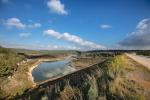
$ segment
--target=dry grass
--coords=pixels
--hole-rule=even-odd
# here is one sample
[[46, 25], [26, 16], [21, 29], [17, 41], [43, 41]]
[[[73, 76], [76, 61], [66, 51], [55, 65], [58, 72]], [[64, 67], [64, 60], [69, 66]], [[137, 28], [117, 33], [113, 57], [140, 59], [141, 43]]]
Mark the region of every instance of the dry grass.
[[66, 85], [64, 88], [64, 90], [60, 92], [60, 98], [58, 99], [63, 100], [70, 100], [75, 99], [76, 100], [77, 96], [78, 97], [80, 98], [81, 96], [80, 90], [77, 88], [73, 88], [69, 85]]
[[144, 99], [144, 92], [142, 87], [136, 82], [129, 79], [129, 77], [127, 77], [129, 73], [133, 73], [133, 72], [138, 69], [134, 67], [136, 66], [132, 64], [134, 62], [132, 62], [124, 55], [119, 55], [121, 56], [117, 56], [113, 58], [108, 62], [106, 66], [107, 66], [106, 70], [104, 71], [108, 72], [106, 74], [108, 78], [107, 81], [108, 79], [109, 91], [111, 96], [117, 98], [127, 99], [142, 100]]
[[6, 79], [1, 83], [1, 87], [6, 96], [10, 96], [7, 98], [11, 98], [17, 95], [20, 95], [21, 94], [26, 90], [32, 87], [33, 83], [31, 79], [28, 77], [28, 72], [27, 74], [30, 65], [30, 67], [33, 66], [37, 61], [35, 60], [33, 61], [31, 61], [27, 63], [20, 65], [17, 70], [13, 75]]
[[93, 76], [91, 76], [87, 75], [87, 81], [90, 85], [90, 87], [88, 91], [89, 100], [96, 100], [96, 99], [98, 96], [98, 92], [97, 81], [95, 77]]

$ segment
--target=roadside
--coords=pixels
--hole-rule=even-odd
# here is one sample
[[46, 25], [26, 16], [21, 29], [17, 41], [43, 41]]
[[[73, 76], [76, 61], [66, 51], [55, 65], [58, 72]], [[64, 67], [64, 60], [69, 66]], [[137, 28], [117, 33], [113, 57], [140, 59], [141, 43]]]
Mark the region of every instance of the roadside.
[[150, 58], [148, 58], [146, 57], [133, 54], [126, 54], [126, 55], [128, 58], [128, 65], [132, 67], [130, 68], [134, 68], [133, 69], [130, 73], [127, 74], [128, 79], [132, 80], [139, 84], [141, 86], [142, 86], [145, 92], [144, 93], [146, 100], [148, 100], [150, 96], [149, 97], [150, 91], [150, 69], [149, 71], [150, 67], [148, 65], [150, 64], [149, 59], [150, 61]]
[[150, 71], [150, 58], [147, 58], [149, 57], [139, 55], [126, 53], [127, 56], [141, 64], [148, 68]]

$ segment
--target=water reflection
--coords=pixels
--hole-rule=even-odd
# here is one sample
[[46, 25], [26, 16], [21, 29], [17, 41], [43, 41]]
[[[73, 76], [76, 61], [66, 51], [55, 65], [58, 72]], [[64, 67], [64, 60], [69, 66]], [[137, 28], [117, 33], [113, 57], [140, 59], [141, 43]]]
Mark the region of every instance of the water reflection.
[[69, 65], [70, 60], [69, 59], [65, 59], [65, 60], [53, 62], [44, 62], [39, 65], [34, 70], [33, 68], [32, 75], [33, 77], [35, 82], [40, 82], [46, 80], [50, 78], [64, 75], [73, 71], [75, 71], [75, 68], [74, 68], [70, 66]]

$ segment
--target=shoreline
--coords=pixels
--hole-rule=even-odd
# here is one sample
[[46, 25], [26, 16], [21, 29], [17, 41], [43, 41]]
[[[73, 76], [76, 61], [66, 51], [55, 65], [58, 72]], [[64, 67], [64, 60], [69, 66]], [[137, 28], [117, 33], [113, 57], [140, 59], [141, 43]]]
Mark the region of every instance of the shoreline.
[[34, 81], [34, 77], [32, 76], [32, 72], [34, 68], [38, 67], [39, 64], [43, 62], [44, 61], [40, 61], [38, 60], [33, 66], [28, 69], [28, 73], [29, 81], [30, 79], [33, 85], [33, 87], [37, 85], [36, 84]]

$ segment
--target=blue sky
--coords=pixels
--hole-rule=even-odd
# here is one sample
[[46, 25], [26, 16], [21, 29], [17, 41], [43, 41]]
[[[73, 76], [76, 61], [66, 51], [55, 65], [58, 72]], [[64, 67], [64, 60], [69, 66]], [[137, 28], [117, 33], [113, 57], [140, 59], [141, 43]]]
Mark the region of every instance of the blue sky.
[[7, 47], [11, 47], [33, 49], [46, 49], [50, 50], [71, 49], [87, 50], [96, 49], [150, 49], [150, 4], [150, 0], [0, 0], [0, 45]]

